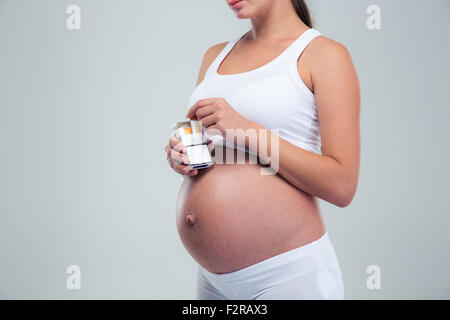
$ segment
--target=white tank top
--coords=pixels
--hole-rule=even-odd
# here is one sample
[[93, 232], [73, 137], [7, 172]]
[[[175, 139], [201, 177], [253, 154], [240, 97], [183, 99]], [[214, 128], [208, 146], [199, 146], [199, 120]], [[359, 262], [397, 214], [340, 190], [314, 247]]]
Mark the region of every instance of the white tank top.
[[[222, 97], [239, 113], [246, 118], [261, 125], [267, 129], [277, 129], [280, 137], [297, 146], [315, 153], [321, 153], [321, 144], [318, 115], [314, 95], [304, 83], [298, 72], [298, 59], [305, 48], [314, 38], [321, 34], [316, 29], [308, 29], [274, 60], [256, 69], [247, 72], [225, 75], [219, 74], [217, 70], [224, 59], [242, 37], [233, 40], [228, 43], [209, 67], [202, 82], [196, 87], [190, 98], [188, 109], [200, 99]], [[220, 136], [209, 136], [216, 146], [224, 146], [224, 139]], [[226, 140], [225, 145], [231, 148], [235, 147]], [[247, 151], [249, 150], [240, 146], [235, 146], [239, 149]]]

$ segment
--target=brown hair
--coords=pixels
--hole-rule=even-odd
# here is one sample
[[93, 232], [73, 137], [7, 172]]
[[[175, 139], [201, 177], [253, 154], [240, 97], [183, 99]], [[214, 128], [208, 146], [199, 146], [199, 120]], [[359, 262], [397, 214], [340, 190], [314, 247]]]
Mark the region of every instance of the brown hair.
[[313, 26], [310, 14], [307, 6], [304, 0], [292, 0], [292, 2], [297, 14], [302, 21], [310, 28], [314, 27]]

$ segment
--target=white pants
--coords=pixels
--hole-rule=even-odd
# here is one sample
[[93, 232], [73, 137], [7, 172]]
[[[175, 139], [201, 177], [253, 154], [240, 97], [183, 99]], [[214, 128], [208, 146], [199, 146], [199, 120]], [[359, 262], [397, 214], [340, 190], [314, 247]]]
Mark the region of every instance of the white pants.
[[326, 232], [321, 238], [303, 246], [275, 256], [245, 268], [230, 273], [216, 274], [208, 271], [200, 266], [198, 270], [197, 298], [203, 300], [212, 300], [227, 299], [246, 300], [261, 299], [274, 300], [281, 299], [285, 300], [296, 299], [343, 299], [344, 291], [341, 273], [335, 251]]

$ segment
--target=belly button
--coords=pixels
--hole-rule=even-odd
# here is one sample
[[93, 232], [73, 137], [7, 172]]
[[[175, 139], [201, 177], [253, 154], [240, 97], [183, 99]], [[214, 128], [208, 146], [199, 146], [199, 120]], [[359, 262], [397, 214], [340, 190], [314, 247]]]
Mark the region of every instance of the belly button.
[[186, 217], [186, 220], [187, 224], [192, 225], [194, 225], [196, 221], [196, 220], [193, 215], [188, 214]]

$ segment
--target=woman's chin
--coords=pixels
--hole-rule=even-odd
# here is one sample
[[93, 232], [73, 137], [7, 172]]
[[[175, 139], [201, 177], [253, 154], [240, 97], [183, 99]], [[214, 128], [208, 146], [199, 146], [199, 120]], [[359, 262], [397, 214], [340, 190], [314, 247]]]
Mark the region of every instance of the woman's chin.
[[252, 17], [249, 15], [244, 13], [244, 12], [239, 11], [237, 12], [236, 13], [236, 18], [241, 19], [249, 19]]
[[249, 10], [246, 8], [241, 8], [237, 10], [235, 10], [236, 17], [239, 19], [250, 19], [252, 16], [253, 15], [248, 12]]

